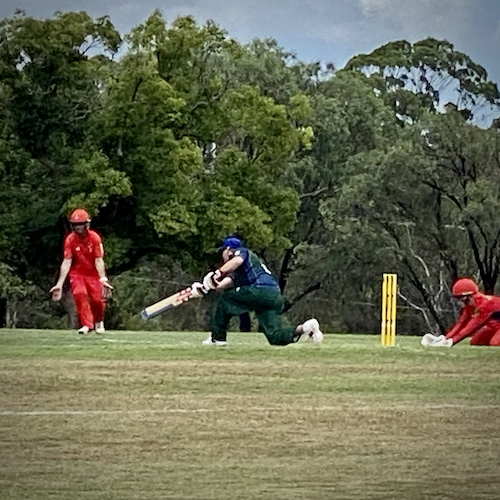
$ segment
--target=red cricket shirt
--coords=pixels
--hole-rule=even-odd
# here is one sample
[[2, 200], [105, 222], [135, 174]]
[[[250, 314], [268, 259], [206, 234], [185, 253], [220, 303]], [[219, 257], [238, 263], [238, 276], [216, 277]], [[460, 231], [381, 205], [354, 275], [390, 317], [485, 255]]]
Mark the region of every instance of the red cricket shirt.
[[94, 230], [88, 230], [81, 235], [75, 232], [71, 232], [64, 240], [64, 259], [72, 259], [70, 274], [98, 277], [98, 273], [95, 264], [95, 259], [103, 257], [104, 252], [101, 238]]
[[455, 343], [462, 339], [472, 335], [481, 327], [489, 321], [492, 313], [496, 311], [500, 311], [500, 297], [496, 296], [485, 295], [481, 293], [478, 293], [473, 295], [474, 305], [466, 305], [462, 307], [459, 318], [450, 330], [446, 334], [446, 338], [453, 338]]

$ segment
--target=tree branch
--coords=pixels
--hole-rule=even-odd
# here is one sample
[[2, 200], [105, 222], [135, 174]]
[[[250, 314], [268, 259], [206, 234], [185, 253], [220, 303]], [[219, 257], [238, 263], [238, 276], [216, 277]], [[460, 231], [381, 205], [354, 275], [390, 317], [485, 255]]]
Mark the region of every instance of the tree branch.
[[142, 77], [139, 77], [134, 89], [131, 100], [133, 102], [135, 102], [139, 88], [143, 81]]
[[445, 190], [439, 186], [437, 184], [435, 181], [428, 181], [423, 179], [422, 182], [423, 184], [428, 186], [444, 195], [444, 196], [455, 204], [461, 211], [463, 210], [462, 206], [458, 200], [455, 196], [450, 194]]
[[299, 195], [299, 199], [303, 199], [309, 197], [315, 197], [320, 194], [328, 190], [328, 187], [321, 187], [323, 188], [319, 188], [312, 192], [306, 193]]
[[284, 304], [283, 312], [287, 312], [289, 310], [297, 303], [306, 296], [311, 293], [321, 288], [321, 282], [318, 282], [310, 286], [304, 291], [300, 293], [290, 300], [285, 301], [285, 306]]
[[293, 258], [294, 248], [296, 247], [290, 247], [285, 250], [285, 253], [280, 270], [279, 279], [279, 286], [282, 293], [283, 293], [287, 283], [290, 270], [289, 267], [291, 262]]
[[432, 325], [432, 324], [425, 309], [423, 307], [419, 306], [411, 301], [406, 297], [398, 291], [397, 295], [413, 308], [421, 312], [424, 318], [426, 324], [430, 331], [431, 332], [435, 334], [440, 332], [436, 329], [436, 325]]

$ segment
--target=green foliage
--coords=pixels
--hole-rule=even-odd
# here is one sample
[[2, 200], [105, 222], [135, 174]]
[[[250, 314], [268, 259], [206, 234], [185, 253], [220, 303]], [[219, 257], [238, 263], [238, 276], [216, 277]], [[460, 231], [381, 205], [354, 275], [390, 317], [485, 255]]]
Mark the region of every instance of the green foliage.
[[[57, 272], [68, 211], [81, 206], [91, 211], [94, 226], [103, 236], [108, 270], [117, 289], [106, 320], [119, 328], [138, 328], [136, 309], [173, 291], [152, 284], [156, 276], [175, 283], [195, 279], [214, 263], [214, 246], [226, 235], [236, 233], [264, 257], [279, 279], [291, 318], [313, 314], [337, 328], [369, 331], [378, 328], [379, 277], [385, 270], [398, 271], [405, 298], [442, 330], [453, 312], [447, 293], [449, 282], [459, 274], [477, 274], [488, 291], [493, 291], [499, 274], [500, 238], [495, 222], [500, 203], [497, 187], [499, 142], [497, 129], [484, 130], [472, 125], [480, 108], [498, 104], [499, 93], [484, 69], [444, 40], [394, 41], [369, 54], [356, 56], [341, 72], [317, 63], [304, 64], [269, 38], [241, 45], [210, 20], [201, 26], [191, 17], [180, 17], [169, 22], [157, 11], [122, 37], [107, 17], [94, 19], [83, 12], [57, 14], [43, 21], [20, 14], [0, 22], [0, 251], [4, 297], [33, 283], [37, 293], [11, 301], [11, 317], [23, 315], [19, 324], [61, 325], [62, 306], [46, 305], [46, 290]], [[202, 306], [191, 318], [157, 320], [163, 328], [174, 328], [174, 323], [198, 327], [207, 319]], [[419, 331], [423, 322], [406, 312], [401, 319], [409, 331]], [[451, 83], [458, 86], [458, 105], [449, 104]], [[30, 300], [38, 304], [39, 315], [29, 315]], [[363, 303], [363, 314], [351, 306]]]
[[20, 298], [26, 295], [27, 289], [20, 278], [16, 275], [13, 268], [2, 262], [0, 262], [0, 298], [11, 299]]
[[89, 51], [98, 51], [101, 47], [103, 55], [107, 52], [111, 55], [117, 51], [122, 40], [106, 16], [93, 20], [85, 12], [75, 13], [58, 13], [54, 19], [38, 20], [22, 15], [3, 20], [0, 25], [0, 78], [10, 98], [9, 110], [14, 118], [14, 129], [25, 148], [36, 157], [64, 158], [70, 148], [77, 146], [84, 139], [86, 119], [99, 105], [99, 90], [95, 81], [99, 79], [101, 63], [97, 56], [89, 57]]
[[346, 65], [346, 70], [360, 71], [367, 75], [375, 76], [374, 81], [377, 90], [386, 92], [385, 101], [390, 103], [398, 115], [405, 119], [418, 119], [424, 110], [436, 110], [450, 102], [459, 102], [460, 107], [469, 119], [483, 107], [498, 106], [500, 102], [500, 93], [496, 84], [488, 79], [487, 71], [465, 54], [459, 51], [448, 41], [428, 38], [412, 44], [404, 40], [390, 42], [368, 54], [364, 54], [353, 57]]
[[92, 214], [98, 213], [99, 209], [106, 206], [111, 196], [121, 196], [126, 197], [132, 195], [132, 188], [131, 183], [124, 172], [119, 171], [109, 167], [109, 160], [102, 153], [94, 152], [90, 158], [84, 158], [84, 153], [78, 156], [74, 164], [70, 166], [72, 172], [69, 176], [66, 182], [67, 193], [70, 197], [66, 203], [62, 206], [62, 215], [69, 213], [74, 209], [80, 207], [86, 208]]
[[449, 295], [448, 285], [459, 275], [474, 275], [477, 268], [485, 290], [492, 293], [498, 278], [499, 268], [499, 234], [496, 214], [499, 208], [498, 175], [499, 138], [495, 131], [483, 130], [465, 122], [461, 114], [451, 112], [445, 115], [428, 115], [422, 118], [420, 126], [401, 135], [400, 139], [391, 146], [353, 156], [348, 163], [345, 181], [335, 197], [328, 200], [322, 205], [322, 212], [329, 228], [354, 246], [360, 230], [359, 217], [378, 240], [380, 249], [393, 256], [393, 267], [406, 277], [428, 309], [434, 321], [444, 330], [443, 314]]

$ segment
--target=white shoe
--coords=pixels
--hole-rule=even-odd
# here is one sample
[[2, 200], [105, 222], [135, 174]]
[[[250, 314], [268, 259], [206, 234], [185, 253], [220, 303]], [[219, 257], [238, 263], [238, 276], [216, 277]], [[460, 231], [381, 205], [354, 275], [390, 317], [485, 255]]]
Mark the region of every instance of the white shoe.
[[313, 318], [306, 321], [302, 324], [303, 334], [307, 336], [307, 340], [316, 343], [321, 343], [323, 339], [323, 334], [320, 329], [318, 321], [314, 318]]
[[88, 328], [90, 327], [84, 326], [82, 327], [78, 330], [78, 334], [80, 334], [84, 335], [88, 334], [90, 329]]
[[208, 338], [203, 341], [202, 340], [202, 345], [207, 346], [217, 346], [219, 347], [228, 345], [226, 341], [221, 341], [213, 340], [211, 334]]
[[427, 333], [422, 337], [421, 342], [420, 342], [422, 346], [430, 346], [432, 345], [437, 341], [439, 337], [430, 333]]
[[95, 330], [96, 334], [104, 334], [105, 332], [104, 322], [102, 321], [95, 323]]

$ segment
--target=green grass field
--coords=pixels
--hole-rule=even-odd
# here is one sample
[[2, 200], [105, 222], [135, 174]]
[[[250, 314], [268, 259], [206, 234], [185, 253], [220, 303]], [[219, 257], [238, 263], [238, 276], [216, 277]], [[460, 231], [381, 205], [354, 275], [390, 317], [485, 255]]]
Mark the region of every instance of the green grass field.
[[182, 499], [203, 500], [416, 499], [463, 500], [500, 498], [500, 349], [470, 347], [465, 343], [452, 349], [423, 349], [416, 338], [399, 338], [397, 348], [380, 348], [377, 336], [327, 335], [322, 346], [301, 343], [286, 347], [269, 347], [261, 333], [231, 333], [228, 348], [201, 347], [204, 333], [156, 332], [109, 332], [104, 336], [80, 336], [68, 331], [0, 330], [0, 499], [73, 500], [149, 500]]

